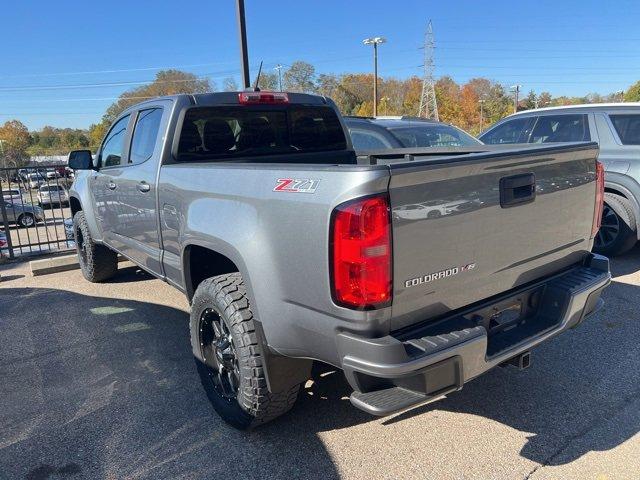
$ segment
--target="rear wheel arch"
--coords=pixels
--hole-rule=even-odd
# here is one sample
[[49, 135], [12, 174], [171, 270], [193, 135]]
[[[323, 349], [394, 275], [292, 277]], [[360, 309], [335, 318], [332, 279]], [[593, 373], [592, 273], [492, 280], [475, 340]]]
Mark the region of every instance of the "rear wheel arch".
[[616, 214], [621, 219], [626, 223], [630, 230], [635, 231], [637, 230], [637, 220], [632, 208], [631, 203], [627, 197], [619, 193], [613, 193], [615, 192], [605, 190], [604, 201]]
[[[631, 192], [622, 186], [614, 184], [607, 184], [605, 187], [605, 191], [604, 202], [610, 206], [621, 219], [623, 219], [632, 230], [637, 230], [637, 223], [639, 218], [638, 211], [638, 205], [636, 200]], [[622, 208], [622, 204], [624, 204], [626, 208]]]
[[[283, 357], [271, 350], [258, 310], [251, 286], [250, 278], [242, 258], [237, 254], [217, 250], [210, 247], [194, 243], [184, 247], [182, 257], [185, 291], [190, 303], [193, 303], [195, 291], [203, 281], [224, 275], [231, 275], [239, 273], [244, 285], [252, 313], [255, 326], [255, 334], [264, 350], [263, 367], [268, 388], [270, 392], [280, 392], [290, 389], [309, 378], [312, 364], [312, 360]], [[194, 357], [201, 359], [197, 348], [193, 348]], [[192, 329], [191, 334], [192, 341], [195, 333]]]
[[237, 262], [230, 256], [208, 247], [197, 244], [189, 244], [183, 248], [182, 261], [185, 290], [190, 302], [198, 286], [205, 279], [220, 275], [238, 272], [242, 273], [246, 282], [248, 279], [246, 272], [242, 272]]

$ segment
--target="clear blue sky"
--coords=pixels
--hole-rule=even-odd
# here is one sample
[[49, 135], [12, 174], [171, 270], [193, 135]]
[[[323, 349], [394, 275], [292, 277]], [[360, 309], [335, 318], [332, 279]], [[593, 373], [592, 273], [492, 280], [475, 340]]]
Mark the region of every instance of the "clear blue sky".
[[[261, 59], [269, 70], [278, 63], [289, 64], [299, 58], [313, 63], [319, 73], [364, 72], [371, 70], [371, 49], [360, 42], [366, 36], [381, 35], [389, 40], [380, 49], [380, 75], [402, 77], [421, 73], [423, 36], [428, 18], [433, 20], [436, 44], [436, 76], [450, 75], [460, 83], [476, 76], [489, 77], [507, 85], [520, 84], [524, 90], [549, 91], [555, 95], [582, 95], [596, 91], [604, 94], [621, 90], [640, 79], [640, 1], [565, 0], [561, 1], [430, 1], [246, 0], [249, 47], [253, 75]], [[238, 46], [234, 0], [182, 1], [90, 1], [83, 0], [35, 1], [8, 2], [3, 8], [0, 32], [0, 122], [16, 117], [32, 129], [48, 125], [63, 127], [85, 127], [99, 120], [106, 107], [124, 90], [151, 80], [158, 69], [174, 67], [209, 77], [221, 87], [224, 77], [239, 76]]]

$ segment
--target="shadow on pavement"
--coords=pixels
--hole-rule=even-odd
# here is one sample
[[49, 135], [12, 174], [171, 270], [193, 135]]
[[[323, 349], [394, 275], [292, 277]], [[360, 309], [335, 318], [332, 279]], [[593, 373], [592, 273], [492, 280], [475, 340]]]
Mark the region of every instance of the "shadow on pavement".
[[[154, 304], [87, 296], [51, 289], [5, 288], [0, 291], [0, 380], [0, 478], [43, 479], [65, 475], [76, 478], [336, 478], [338, 474], [329, 454], [316, 434], [318, 424], [327, 427], [332, 425], [316, 417], [325, 414], [331, 419], [332, 406], [316, 409], [305, 400], [295, 409], [292, 416], [260, 430], [247, 433], [231, 429], [217, 417], [200, 385], [189, 345], [187, 314], [181, 310]], [[350, 409], [353, 421], [366, 419]]]
[[[640, 383], [638, 373], [640, 369], [640, 313], [637, 306], [640, 301], [640, 286], [614, 281], [604, 293], [605, 307], [578, 327], [542, 345], [532, 352], [532, 367], [522, 373], [511, 367], [495, 369], [469, 383], [460, 391], [443, 400], [389, 419], [387, 422], [397, 422], [429, 411], [442, 410], [482, 416], [531, 434], [521, 452], [521, 456], [545, 465], [555, 465], [569, 463], [591, 451], [607, 451], [619, 445], [640, 431], [640, 417], [636, 416], [630, 423], [616, 424], [615, 428], [603, 428], [614, 417], [640, 399]], [[612, 261], [613, 277], [640, 271], [640, 249], [636, 248], [631, 252]], [[604, 434], [590, 436], [594, 429], [604, 429]]]
[[152, 280], [155, 278], [144, 270], [136, 266], [131, 266], [129, 267], [120, 267], [116, 276], [107, 281], [110, 283], [115, 283], [113, 284], [135, 282], [150, 280]]
[[[68, 474], [78, 478], [218, 478], [338, 478], [338, 471], [318, 434], [371, 421], [371, 417], [349, 405], [350, 390], [341, 374], [316, 369], [313, 384], [302, 392], [291, 413], [253, 432], [239, 432], [225, 425], [212, 410], [200, 385], [190, 350], [186, 312], [152, 303], [102, 298], [51, 289], [5, 288], [0, 291], [0, 376], [3, 388], [0, 394], [0, 466], [8, 478], [43, 479]], [[600, 435], [587, 435], [636, 400], [640, 392], [637, 373], [640, 369], [640, 324], [636, 307], [640, 299], [640, 287], [615, 281], [605, 293], [606, 308], [580, 326], [533, 351], [533, 367], [523, 372], [498, 368], [466, 385], [464, 389], [436, 403], [384, 420], [383, 425], [402, 421], [429, 411], [448, 411], [481, 416], [531, 434], [519, 454], [541, 464], [565, 464], [591, 451], [610, 450], [640, 431], [639, 423], [630, 422], [607, 429]], [[614, 262], [617, 275], [632, 261], [640, 265], [638, 251], [628, 258]], [[136, 269], [123, 269], [120, 281], [139, 280]]]

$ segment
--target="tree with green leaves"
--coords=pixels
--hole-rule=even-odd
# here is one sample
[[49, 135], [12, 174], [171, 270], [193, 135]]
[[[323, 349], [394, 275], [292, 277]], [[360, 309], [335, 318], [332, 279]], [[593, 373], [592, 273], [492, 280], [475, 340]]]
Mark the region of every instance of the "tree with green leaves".
[[548, 107], [552, 105], [553, 98], [551, 94], [548, 92], [541, 92], [539, 96], [538, 97], [538, 104], [539, 108], [541, 108]]
[[283, 89], [289, 91], [309, 93], [314, 93], [316, 90], [316, 83], [315, 67], [307, 62], [301, 61], [295, 61], [285, 72], [283, 76]]
[[279, 82], [277, 73], [271, 73], [263, 71], [260, 76], [258, 83], [258, 87], [260, 90], [277, 91], [278, 89], [278, 82]]
[[4, 123], [0, 128], [0, 159], [2, 167], [19, 167], [28, 164], [29, 160], [29, 156], [27, 152], [31, 139], [27, 127], [18, 120], [11, 120]]
[[538, 106], [538, 99], [536, 94], [534, 90], [530, 90], [527, 96], [523, 100], [521, 106], [522, 107], [527, 110], [534, 109]]
[[88, 132], [89, 142], [89, 146], [92, 151], [96, 152], [101, 144], [103, 140], [106, 135], [109, 125], [104, 122], [99, 123], [90, 125]]
[[629, 102], [636, 102], [640, 101], [640, 81], [639, 81], [634, 84], [625, 92], [624, 97], [624, 101]]
[[233, 92], [239, 90], [238, 85], [236, 81], [233, 77], [228, 77], [224, 79], [223, 84], [223, 90], [229, 92], [229, 91]]
[[111, 124], [123, 110], [135, 104], [148, 99], [166, 95], [208, 93], [214, 91], [213, 84], [206, 78], [199, 78], [194, 74], [172, 69], [157, 72], [156, 77], [152, 83], [129, 90], [123, 93], [107, 110], [103, 118], [106, 123]]

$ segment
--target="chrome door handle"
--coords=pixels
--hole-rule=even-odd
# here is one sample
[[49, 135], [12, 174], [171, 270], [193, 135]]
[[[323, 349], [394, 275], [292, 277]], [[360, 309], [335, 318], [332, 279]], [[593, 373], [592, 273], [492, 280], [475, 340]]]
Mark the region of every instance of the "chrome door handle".
[[117, 186], [114, 182], [113, 183], [112, 181], [108, 183], [107, 186], [110, 190], [115, 190]]
[[143, 182], [138, 183], [137, 186], [138, 190], [143, 193], [149, 192], [151, 187], [150, 186], [149, 184], [143, 181]]

